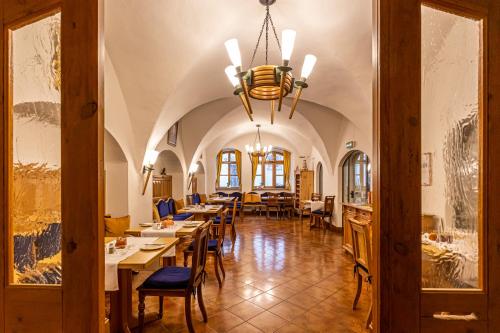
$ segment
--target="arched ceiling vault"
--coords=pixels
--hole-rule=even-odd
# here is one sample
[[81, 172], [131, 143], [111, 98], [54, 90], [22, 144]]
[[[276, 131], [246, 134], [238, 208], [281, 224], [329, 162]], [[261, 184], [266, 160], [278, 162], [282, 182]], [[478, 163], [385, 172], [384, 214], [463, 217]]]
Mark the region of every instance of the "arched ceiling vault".
[[[264, 17], [264, 8], [255, 0], [232, 2], [213, 0], [186, 0], [182, 1], [168, 0], [113, 0], [105, 2], [105, 40], [107, 55], [111, 58], [123, 95], [130, 121], [134, 126], [134, 140], [138, 151], [145, 151], [147, 147], [155, 147], [171, 125], [192, 110], [211, 101], [227, 98], [236, 106], [240, 102], [231, 95], [231, 88], [222, 70], [230, 63], [222, 43], [233, 36], [239, 39], [244, 64], [248, 65], [261, 23]], [[371, 133], [371, 6], [363, 1], [341, 0], [317, 0], [311, 1], [279, 0], [270, 9], [279, 34], [284, 28], [293, 28], [298, 32], [291, 64], [295, 73], [299, 73], [305, 53], [314, 53], [318, 58], [318, 63], [309, 81], [311, 87], [304, 92], [304, 98], [330, 110], [336, 110], [367, 133]], [[276, 47], [271, 43], [271, 61], [279, 62], [279, 54]], [[262, 54], [258, 54], [257, 62], [262, 62]]]

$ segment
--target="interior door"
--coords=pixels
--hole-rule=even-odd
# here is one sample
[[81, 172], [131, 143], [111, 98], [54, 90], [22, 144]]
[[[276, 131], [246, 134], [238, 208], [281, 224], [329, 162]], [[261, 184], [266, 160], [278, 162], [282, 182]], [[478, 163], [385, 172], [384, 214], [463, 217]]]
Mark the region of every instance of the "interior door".
[[500, 197], [500, 175], [496, 167], [500, 160], [500, 42], [500, 2], [492, 0], [473, 1], [469, 0], [379, 0], [374, 2], [374, 69], [374, 197], [374, 328], [379, 332], [497, 332], [500, 324], [500, 280], [498, 276], [500, 253], [498, 249], [500, 208], [495, 199]]
[[0, 125], [2, 132], [0, 140], [1, 172], [0, 210], [2, 218], [0, 234], [0, 332], [100, 332], [104, 330], [103, 250], [103, 145], [102, 104], [99, 75], [99, 48], [98, 1], [93, 0], [82, 3], [63, 0], [31, 0], [27, 1], [5, 0], [0, 2], [1, 89], [2, 93]]

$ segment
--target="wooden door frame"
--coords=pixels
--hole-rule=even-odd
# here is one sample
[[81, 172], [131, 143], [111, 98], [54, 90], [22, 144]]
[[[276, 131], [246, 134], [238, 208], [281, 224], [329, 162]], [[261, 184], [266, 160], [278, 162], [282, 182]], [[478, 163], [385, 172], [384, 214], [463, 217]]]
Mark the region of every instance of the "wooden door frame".
[[[373, 285], [374, 319], [375, 332], [420, 332], [421, 285], [420, 218], [421, 213], [420, 164], [421, 155], [420, 94], [421, 88], [420, 77], [421, 65], [420, 54], [421, 32], [420, 13], [422, 0], [373, 0], [373, 48], [374, 52], [373, 85], [373, 155], [372, 172], [374, 201], [373, 216], [374, 281]], [[500, 222], [493, 226], [493, 221], [500, 221], [500, 206], [493, 200], [500, 197], [500, 175], [494, 165], [500, 165], [500, 79], [500, 2], [493, 0], [477, 0], [471, 8], [485, 10], [487, 16], [485, 65], [489, 74], [485, 79], [485, 94], [487, 101], [485, 112], [485, 157], [484, 161], [487, 179], [484, 190], [486, 211], [484, 215], [488, 250], [486, 259], [489, 268], [485, 282], [488, 293], [488, 330], [492, 332], [500, 325], [500, 302], [491, 300], [500, 300], [500, 281], [493, 278], [500, 273]], [[460, 9], [466, 3], [470, 8], [471, 0], [432, 0], [432, 4], [439, 4], [448, 8]]]
[[[2, 92], [0, 126], [3, 130], [6, 125], [6, 107], [7, 99], [4, 95], [7, 73], [4, 63], [6, 59], [6, 27], [16, 22], [40, 15], [56, 7], [62, 8], [61, 23], [62, 48], [61, 133], [62, 167], [62, 209], [63, 229], [62, 250], [63, 282], [60, 289], [62, 299], [54, 301], [61, 304], [61, 332], [104, 332], [104, 289], [103, 208], [104, 204], [103, 189], [103, 134], [104, 130], [103, 113], [103, 0], [74, 1], [70, 0], [31, 0], [25, 1], [5, 0], [0, 3], [0, 65], [0, 91]], [[7, 161], [6, 130], [0, 137], [1, 174], [0, 181], [0, 211], [2, 224], [0, 228], [0, 257], [6, 258], [7, 250], [6, 228], [7, 224], [6, 171]], [[8, 267], [2, 264], [0, 268], [0, 331], [5, 331], [5, 288], [8, 282]], [[23, 311], [38, 311], [27, 304]], [[46, 288], [30, 290], [42, 293]]]

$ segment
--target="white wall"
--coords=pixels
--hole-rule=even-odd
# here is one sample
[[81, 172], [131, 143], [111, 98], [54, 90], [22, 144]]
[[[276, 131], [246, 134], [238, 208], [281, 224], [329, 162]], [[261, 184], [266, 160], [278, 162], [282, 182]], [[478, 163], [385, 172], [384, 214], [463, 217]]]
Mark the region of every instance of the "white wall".
[[126, 158], [118, 143], [111, 135], [108, 131], [105, 131], [104, 142], [104, 166], [106, 178], [105, 203], [105, 214], [108, 214], [112, 216], [123, 216], [128, 215], [128, 163]]
[[163, 150], [160, 154], [154, 166], [153, 175], [160, 175], [163, 168], [165, 168], [166, 174], [172, 176], [172, 197], [177, 200], [184, 197], [184, 176], [182, 166], [180, 161], [176, 154], [172, 151], [168, 150]]

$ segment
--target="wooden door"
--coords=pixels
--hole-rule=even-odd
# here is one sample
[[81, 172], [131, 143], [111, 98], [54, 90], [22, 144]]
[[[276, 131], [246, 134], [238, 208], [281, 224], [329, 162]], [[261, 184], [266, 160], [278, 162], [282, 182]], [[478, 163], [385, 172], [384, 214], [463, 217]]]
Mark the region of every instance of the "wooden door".
[[0, 232], [0, 332], [102, 332], [104, 328], [103, 251], [103, 138], [102, 89], [100, 73], [99, 2], [92, 0], [84, 3], [64, 0], [35, 0], [25, 1], [5, 0], [0, 3], [0, 16], [1, 78], [0, 88], [2, 92], [0, 126], [2, 130], [0, 141], [1, 158], [0, 205], [2, 220]]
[[[500, 158], [500, 63], [500, 2], [493, 0], [430, 0], [425, 2], [414, 0], [375, 0], [374, 21], [375, 25], [374, 44], [376, 51], [374, 90], [374, 220], [374, 325], [377, 332], [497, 332], [500, 324], [500, 280], [496, 278], [500, 256], [498, 249], [500, 208], [494, 201], [500, 194], [500, 174], [494, 170]], [[433, 216], [431, 223], [427, 216]]]
[[192, 193], [195, 194], [193, 193], [198, 193], [198, 186], [197, 182], [198, 180], [196, 176], [193, 176], [192, 179], [191, 183], [192, 189]]

